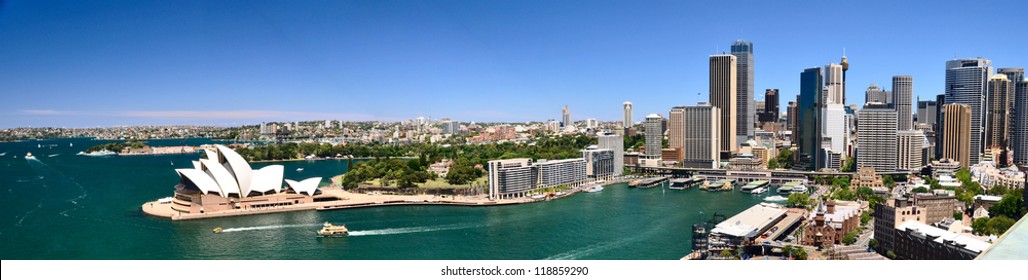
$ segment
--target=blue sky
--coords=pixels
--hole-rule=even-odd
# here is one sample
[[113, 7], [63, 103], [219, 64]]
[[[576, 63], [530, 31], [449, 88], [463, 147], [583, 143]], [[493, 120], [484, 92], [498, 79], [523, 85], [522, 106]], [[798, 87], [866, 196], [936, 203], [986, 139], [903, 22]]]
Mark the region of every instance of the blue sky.
[[633, 101], [637, 120], [652, 112], [665, 115], [672, 106], [707, 101], [707, 56], [726, 50], [736, 38], [755, 43], [755, 98], [762, 101], [764, 88], [780, 88], [783, 106], [798, 93], [800, 72], [805, 68], [838, 62], [844, 48], [850, 61], [847, 103], [862, 104], [865, 89], [872, 81], [889, 89], [892, 75], [914, 75], [914, 94], [926, 99], [943, 92], [944, 61], [958, 57], [986, 57], [997, 67], [1027, 67], [1024, 6], [1010, 1], [934, 1], [930, 4], [911, 1], [708, 1], [700, 4], [683, 1], [41, 1], [0, 1], [0, 127], [48, 126], [71, 127], [183, 124], [235, 125], [260, 122], [327, 119], [396, 121], [424, 116], [470, 121], [542, 121], [559, 118], [562, 105], [569, 104], [573, 119], [619, 120], [623, 101]]

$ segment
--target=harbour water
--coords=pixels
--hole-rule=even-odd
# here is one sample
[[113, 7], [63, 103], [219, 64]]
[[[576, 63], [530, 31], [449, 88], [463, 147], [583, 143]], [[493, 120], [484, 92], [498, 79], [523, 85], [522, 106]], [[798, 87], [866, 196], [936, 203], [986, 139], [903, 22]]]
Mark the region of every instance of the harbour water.
[[[53, 139], [0, 144], [0, 176], [0, 259], [435, 259], [677, 259], [689, 253], [691, 224], [708, 219], [715, 212], [731, 216], [763, 200], [766, 195], [754, 195], [735, 192], [705, 192], [695, 188], [681, 191], [665, 190], [666, 186], [649, 189], [630, 189], [624, 184], [611, 185], [598, 193], [580, 193], [567, 198], [549, 202], [489, 207], [429, 206], [396, 206], [328, 211], [311, 211], [176, 222], [144, 215], [139, 208], [142, 203], [170, 195], [178, 179], [173, 169], [190, 167], [197, 154], [118, 157], [96, 157], [74, 156], [77, 152], [108, 141], [85, 139]], [[321, 175], [326, 178], [345, 172], [346, 161], [326, 160], [276, 163], [284, 165], [287, 180]], [[347, 225], [353, 235], [345, 238], [315, 238], [315, 232], [324, 221]], [[150, 145], [196, 145], [213, 142], [204, 139], [148, 141]], [[37, 160], [23, 159], [26, 152], [35, 153]], [[225, 228], [221, 235], [210, 232], [215, 227]], [[271, 163], [253, 164], [260, 167]]]

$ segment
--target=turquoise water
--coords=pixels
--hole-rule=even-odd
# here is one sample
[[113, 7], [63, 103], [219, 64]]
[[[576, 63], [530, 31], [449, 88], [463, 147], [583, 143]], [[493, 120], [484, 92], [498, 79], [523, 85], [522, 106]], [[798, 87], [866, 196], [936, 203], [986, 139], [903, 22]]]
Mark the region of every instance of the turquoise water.
[[[490, 207], [425, 206], [398, 206], [328, 211], [312, 211], [174, 222], [144, 215], [138, 208], [144, 202], [171, 195], [178, 178], [173, 168], [189, 168], [198, 155], [172, 155], [93, 158], [73, 155], [90, 146], [106, 142], [87, 139], [55, 139], [0, 144], [0, 175], [0, 259], [643, 259], [677, 259], [689, 253], [691, 225], [715, 212], [733, 215], [761, 201], [766, 195], [755, 196], [736, 192], [709, 193], [697, 190], [628, 189], [624, 184], [608, 186], [602, 193], [583, 193], [552, 202]], [[346, 161], [329, 160], [313, 162], [284, 162], [287, 180], [317, 176], [330, 177], [346, 171]], [[316, 238], [314, 233], [324, 221], [347, 224], [353, 235], [345, 238]], [[150, 145], [181, 145], [183, 140], [150, 141]], [[189, 139], [184, 144], [195, 145], [212, 142], [204, 139]], [[30, 150], [39, 161], [29, 161], [22, 158]], [[211, 228], [224, 227], [224, 234], [212, 234]]]

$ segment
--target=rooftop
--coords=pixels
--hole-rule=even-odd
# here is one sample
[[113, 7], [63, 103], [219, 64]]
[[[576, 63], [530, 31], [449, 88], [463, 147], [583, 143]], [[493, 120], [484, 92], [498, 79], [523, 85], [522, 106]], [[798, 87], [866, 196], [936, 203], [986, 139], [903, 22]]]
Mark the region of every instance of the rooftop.
[[944, 243], [947, 241], [951, 241], [956, 244], [964, 247], [969, 250], [976, 252], [982, 252], [991, 246], [991, 244], [987, 242], [970, 235], [954, 233], [949, 231], [925, 224], [918, 221], [908, 221], [897, 227], [897, 230], [903, 230], [911, 229], [929, 236], [934, 237], [933, 241], [940, 243]]
[[751, 238], [756, 236], [759, 230], [767, 226], [778, 218], [786, 214], [786, 210], [779, 206], [763, 203], [754, 206], [734, 216], [715, 226], [711, 233], [728, 235], [738, 237], [744, 237]]

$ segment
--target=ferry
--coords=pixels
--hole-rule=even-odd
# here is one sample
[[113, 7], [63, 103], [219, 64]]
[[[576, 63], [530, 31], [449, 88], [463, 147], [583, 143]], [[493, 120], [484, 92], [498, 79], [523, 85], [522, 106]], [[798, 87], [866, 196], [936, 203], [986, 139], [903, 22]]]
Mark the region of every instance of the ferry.
[[693, 177], [691, 178], [680, 178], [672, 179], [670, 184], [669, 189], [676, 190], [681, 190], [690, 188], [699, 185], [703, 184], [703, 178]]
[[337, 226], [332, 224], [328, 222], [325, 222], [323, 228], [317, 232], [319, 237], [344, 237], [348, 235], [348, 230], [345, 225]]
[[750, 183], [744, 186], [740, 190], [741, 192], [754, 194], [758, 194], [766, 192], [769, 187], [770, 189], [770, 182], [767, 180], [759, 180]]
[[216, 233], [220, 233], [224, 230], [220, 227], [217, 227], [213, 229], [212, 232], [218, 234]]
[[33, 156], [31, 152], [28, 152], [24, 158], [28, 160], [35, 160], [36, 158], [37, 157]]

